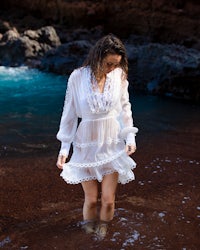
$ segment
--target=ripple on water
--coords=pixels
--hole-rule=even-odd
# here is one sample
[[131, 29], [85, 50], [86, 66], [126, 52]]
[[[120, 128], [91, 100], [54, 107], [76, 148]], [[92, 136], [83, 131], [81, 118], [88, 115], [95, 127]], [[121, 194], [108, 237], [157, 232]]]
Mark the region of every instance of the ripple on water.
[[11, 243], [11, 238], [8, 236], [6, 237], [0, 241], [0, 248], [2, 248], [6, 246], [7, 244]]
[[[158, 236], [159, 231], [154, 230], [149, 227], [148, 219], [155, 220], [155, 224], [161, 220], [163, 220], [163, 223], [167, 223], [163, 219], [166, 215], [166, 211], [159, 212], [153, 212], [150, 218], [146, 218], [147, 214], [146, 216], [143, 212], [133, 212], [133, 210], [128, 210], [120, 208], [116, 209], [114, 222], [112, 226], [115, 230], [111, 234], [110, 241], [120, 244], [120, 250], [126, 249], [130, 249], [130, 247], [137, 247], [148, 246], [148, 249], [158, 249], [158, 247], [164, 247], [164, 236]], [[152, 235], [149, 238], [149, 232]]]
[[[180, 157], [172, 158], [171, 158], [167, 156], [163, 158], [161, 158], [157, 157], [150, 162], [150, 163], [145, 165], [144, 167], [148, 172], [147, 176], [146, 174], [145, 176], [145, 180], [138, 180], [138, 185], [142, 186], [156, 182], [157, 182], [157, 176], [162, 177], [166, 179], [166, 173], [171, 179], [173, 176], [175, 181], [175, 176], [177, 176], [181, 173], [183, 174], [181, 175], [186, 175], [185, 170], [187, 168], [198, 167], [196, 166], [200, 164], [198, 160], [194, 159], [184, 159]], [[177, 181], [177, 185], [179, 186], [183, 186], [184, 185], [182, 181]], [[147, 177], [148, 175], [149, 179]], [[159, 180], [162, 181], [162, 179]]]

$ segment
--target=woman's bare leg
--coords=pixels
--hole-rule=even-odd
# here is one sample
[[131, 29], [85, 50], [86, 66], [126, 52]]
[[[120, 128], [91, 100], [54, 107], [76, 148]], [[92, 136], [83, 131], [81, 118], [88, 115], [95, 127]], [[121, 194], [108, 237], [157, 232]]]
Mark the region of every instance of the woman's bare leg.
[[115, 202], [115, 196], [118, 180], [118, 173], [114, 172], [116, 173], [114, 173], [104, 176], [101, 186], [102, 190], [101, 201], [100, 219], [101, 221], [105, 221], [107, 222], [113, 219], [114, 214]]
[[90, 181], [86, 181], [81, 183], [84, 191], [85, 199], [83, 207], [83, 219], [86, 220], [96, 220], [97, 218], [97, 208], [98, 190], [98, 184], [96, 180], [92, 180]]

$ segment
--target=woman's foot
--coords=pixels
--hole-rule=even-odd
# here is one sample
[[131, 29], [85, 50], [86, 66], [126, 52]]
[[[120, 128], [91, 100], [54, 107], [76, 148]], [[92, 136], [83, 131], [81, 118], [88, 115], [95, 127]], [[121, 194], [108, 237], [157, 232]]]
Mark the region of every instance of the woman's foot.
[[83, 222], [82, 228], [85, 232], [86, 234], [90, 234], [95, 232], [95, 228], [96, 224], [94, 220], [87, 220]]
[[108, 222], [104, 221], [100, 221], [96, 228], [96, 231], [95, 231], [97, 235], [100, 239], [104, 239], [106, 236], [108, 229]]

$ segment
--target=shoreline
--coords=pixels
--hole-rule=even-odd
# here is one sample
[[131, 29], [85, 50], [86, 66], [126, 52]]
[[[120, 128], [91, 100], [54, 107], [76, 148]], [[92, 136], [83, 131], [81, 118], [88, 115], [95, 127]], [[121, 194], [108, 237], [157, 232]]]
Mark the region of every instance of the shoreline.
[[[127, 223], [127, 229], [123, 228], [121, 232], [121, 240], [125, 240], [126, 236], [125, 232], [132, 224], [130, 223], [139, 220], [141, 224], [138, 228], [139, 232], [144, 234], [149, 241], [156, 231], [159, 238], [159, 234], [155, 226], [159, 224], [162, 217], [168, 222], [163, 224], [160, 234], [165, 235], [164, 245], [175, 248], [180, 246], [180, 242], [169, 242], [166, 240], [180, 232], [184, 235], [195, 231], [198, 218], [200, 194], [200, 188], [199, 179], [197, 174], [200, 166], [200, 158], [198, 152], [198, 144], [195, 134], [184, 136], [184, 141], [179, 139], [183, 138], [181, 132], [175, 136], [174, 134], [164, 135], [162, 139], [159, 136], [154, 138], [150, 135], [141, 136], [138, 140], [138, 148], [133, 157], [137, 164], [135, 171], [136, 180], [125, 185], [118, 185], [115, 216], [110, 231], [109, 237], [110, 237], [120, 230], [117, 226], [123, 216], [129, 220]], [[65, 249], [65, 243], [64, 239], [68, 239], [68, 249], [82, 249], [78, 242], [72, 240], [78, 235], [81, 239], [82, 244], [86, 244], [87, 240], [91, 246], [98, 246], [99, 243], [95, 241], [88, 236], [83, 234], [81, 227], [82, 214], [83, 192], [80, 185], [69, 185], [65, 183], [59, 175], [60, 171], [56, 168], [57, 150], [37, 156], [37, 152], [32, 155], [6, 157], [0, 160], [1, 167], [0, 176], [1, 180], [0, 185], [0, 191], [1, 203], [0, 207], [1, 219], [1, 242], [9, 236], [10, 242], [4, 245], [6, 249], [17, 249], [14, 247], [27, 246], [33, 249], [45, 248], [46, 244], [58, 246], [62, 249]], [[190, 240], [186, 237], [181, 239], [183, 246], [198, 246], [200, 243], [199, 239], [194, 236]], [[131, 219], [131, 216], [142, 213], [144, 217]], [[109, 238], [102, 243], [105, 248], [109, 246]], [[169, 229], [172, 217], [176, 226]], [[52, 231], [57, 236], [59, 240], [51, 239]], [[34, 240], [40, 237], [40, 243]], [[147, 226], [153, 229], [148, 232]], [[178, 222], [180, 215], [184, 217]], [[190, 140], [190, 144], [184, 143]], [[153, 216], [151, 221], [149, 217]]]

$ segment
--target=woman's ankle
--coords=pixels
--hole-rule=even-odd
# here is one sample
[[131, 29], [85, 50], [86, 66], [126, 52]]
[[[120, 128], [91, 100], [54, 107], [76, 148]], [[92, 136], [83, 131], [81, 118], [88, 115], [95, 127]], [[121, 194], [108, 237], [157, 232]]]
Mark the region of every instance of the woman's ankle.
[[96, 229], [96, 223], [97, 223], [96, 219], [92, 219], [88, 220], [84, 220], [82, 223], [82, 228], [87, 234], [94, 233]]

